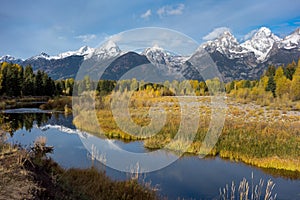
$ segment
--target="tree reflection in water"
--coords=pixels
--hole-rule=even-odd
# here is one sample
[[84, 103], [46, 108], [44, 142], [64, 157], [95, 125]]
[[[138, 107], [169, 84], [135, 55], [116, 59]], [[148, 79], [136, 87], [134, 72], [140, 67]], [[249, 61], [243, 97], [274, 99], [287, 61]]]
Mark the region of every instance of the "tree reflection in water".
[[52, 114], [50, 113], [21, 113], [23, 114], [15, 113], [1, 113], [0, 116], [0, 129], [6, 132], [10, 133], [11, 137], [13, 136], [14, 132], [24, 127], [29, 133], [33, 127], [35, 125], [39, 127], [44, 123], [45, 123], [51, 118]]

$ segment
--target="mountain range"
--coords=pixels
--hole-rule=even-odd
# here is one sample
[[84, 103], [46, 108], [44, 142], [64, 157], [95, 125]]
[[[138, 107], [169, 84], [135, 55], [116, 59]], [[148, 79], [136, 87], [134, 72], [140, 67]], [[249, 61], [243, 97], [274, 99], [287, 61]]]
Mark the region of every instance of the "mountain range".
[[[123, 52], [114, 42], [110, 41], [98, 49], [91, 48], [87, 46], [82, 47], [76, 51], [71, 51], [62, 53], [56, 56], [50, 56], [46, 53], [42, 53], [24, 60], [15, 58], [11, 56], [4, 56], [0, 57], [0, 62], [8, 62], [21, 64], [22, 66], [31, 65], [35, 71], [39, 69], [45, 71], [54, 79], [73, 78], [75, 77], [80, 67], [85, 67], [85, 72], [92, 74], [98, 74], [100, 73], [95, 64], [96, 62], [100, 63], [103, 61], [101, 65], [104, 71], [101, 72], [103, 79], [118, 79], [127, 72], [140, 65], [147, 66], [151, 65], [153, 70], [158, 74], [164, 74], [171, 77], [178, 77], [182, 76], [187, 79], [201, 79], [200, 72], [194, 67], [200, 62], [196, 59], [203, 58], [207, 53], [214, 62], [225, 81], [229, 81], [235, 79], [258, 79], [270, 64], [275, 66], [284, 65], [300, 58], [300, 28], [297, 29], [288, 36], [281, 38], [272, 33], [267, 27], [262, 27], [255, 31], [251, 38], [240, 43], [230, 31], [225, 31], [213, 40], [203, 43], [191, 56], [183, 56], [175, 55], [159, 47], [159, 44], [145, 49], [140, 53], [136, 52]], [[145, 67], [142, 68], [144, 75], [145, 71]], [[204, 70], [216, 70], [207, 68]], [[86, 66], [82, 66], [83, 62]]]

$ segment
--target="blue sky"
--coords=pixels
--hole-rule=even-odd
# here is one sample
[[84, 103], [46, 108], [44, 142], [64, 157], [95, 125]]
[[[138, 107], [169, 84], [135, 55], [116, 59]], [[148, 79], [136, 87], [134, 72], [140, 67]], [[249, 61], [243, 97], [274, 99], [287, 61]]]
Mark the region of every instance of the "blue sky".
[[19, 58], [24, 58], [44, 52], [53, 55], [70, 50], [75, 50], [85, 45], [96, 47], [107, 37], [129, 29], [145, 27], [160, 27], [173, 29], [189, 36], [201, 44], [205, 36], [215, 29], [221, 27], [227, 27], [240, 40], [244, 35], [261, 26], [267, 26], [276, 34], [280, 36], [286, 35], [298, 27], [300, 27], [300, 1], [296, 0], [196, 0], [104, 0], [46, 0], [8, 0], [1, 2], [0, 13], [0, 55], [4, 55], [9, 54]]

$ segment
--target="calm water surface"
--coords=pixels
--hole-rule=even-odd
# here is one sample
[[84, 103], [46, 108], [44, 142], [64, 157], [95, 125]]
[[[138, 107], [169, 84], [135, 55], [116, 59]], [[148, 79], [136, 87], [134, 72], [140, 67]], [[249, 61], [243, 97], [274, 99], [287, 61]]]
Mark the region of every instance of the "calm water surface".
[[[258, 183], [260, 178], [265, 180], [272, 179], [276, 184], [274, 190], [278, 199], [300, 199], [300, 179], [285, 178], [276, 172], [270, 173], [257, 168], [240, 163], [235, 163], [218, 158], [200, 159], [196, 156], [184, 156], [179, 159], [170, 165], [158, 171], [144, 174], [142, 178], [147, 182], [151, 182], [153, 186], [157, 186], [161, 195], [166, 196], [170, 199], [176, 199], [179, 197], [187, 199], [214, 199], [218, 198], [219, 192], [219, 188], [231, 183], [233, 181], [238, 184], [245, 176], [250, 182], [252, 171], [254, 174], [254, 183]], [[7, 110], [5, 114], [6, 121], [10, 121], [13, 129], [8, 141], [12, 143], [18, 143], [26, 147], [32, 145], [36, 137], [41, 136], [46, 136], [48, 145], [54, 146], [54, 152], [50, 156], [64, 168], [87, 168], [93, 165], [100, 169], [105, 169], [99, 162], [92, 162], [90, 153], [84, 146], [85, 140], [101, 142], [108, 142], [108, 140], [99, 138], [86, 133], [79, 132], [72, 123], [72, 116], [65, 116], [61, 114], [42, 111], [38, 109], [17, 109], [13, 110]], [[142, 142], [134, 142], [126, 143], [116, 140], [109, 140], [109, 142], [123, 149], [133, 152], [148, 152], [143, 146]], [[107, 175], [116, 180], [123, 180], [129, 178], [128, 173], [120, 172], [110, 168], [105, 167]], [[169, 151], [164, 154], [160, 154], [161, 159], [168, 159], [169, 156], [173, 156]]]

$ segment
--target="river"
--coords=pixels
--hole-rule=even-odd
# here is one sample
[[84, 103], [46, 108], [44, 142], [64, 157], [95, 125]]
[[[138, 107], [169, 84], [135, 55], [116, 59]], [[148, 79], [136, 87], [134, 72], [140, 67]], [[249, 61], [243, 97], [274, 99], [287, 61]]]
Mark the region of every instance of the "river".
[[[251, 183], [251, 174], [254, 173], [254, 183], [258, 184], [260, 178], [266, 180], [271, 179], [275, 182], [273, 193], [277, 193], [277, 199], [300, 199], [300, 183], [299, 174], [296, 175], [292, 174], [287, 176], [286, 173], [275, 171], [267, 171], [251, 166], [218, 158], [219, 157], [201, 159], [196, 156], [190, 155], [186, 155], [181, 157], [171, 164], [159, 170], [143, 174], [139, 179], [147, 182], [151, 182], [151, 186], [156, 186], [160, 195], [168, 197], [168, 199], [177, 199], [178, 197], [186, 199], [217, 199], [219, 196], [219, 189], [224, 187], [234, 181], [236, 185], [245, 177]], [[88, 133], [79, 131], [72, 123], [73, 117], [70, 115], [66, 116], [60, 113], [54, 113], [37, 109], [14, 109], [7, 110], [1, 115], [5, 117], [6, 122], [11, 122], [12, 130], [8, 138], [8, 142], [21, 145], [26, 148], [33, 144], [34, 140], [39, 136], [45, 136], [47, 139], [47, 144], [54, 147], [54, 152], [48, 155], [52, 158], [64, 168], [87, 168], [95, 165], [100, 170], [105, 170], [107, 175], [113, 179], [122, 180], [129, 178], [129, 173], [121, 172], [106, 166], [97, 161], [93, 161], [91, 153], [86, 149], [86, 141], [92, 141], [96, 143], [112, 143], [119, 148], [138, 153], [144, 153], [149, 151], [143, 147], [142, 141], [129, 142], [125, 142], [118, 140], [110, 140], [103, 138], [96, 137]], [[171, 152], [166, 152], [158, 155], [160, 160], [166, 160], [177, 155]]]

